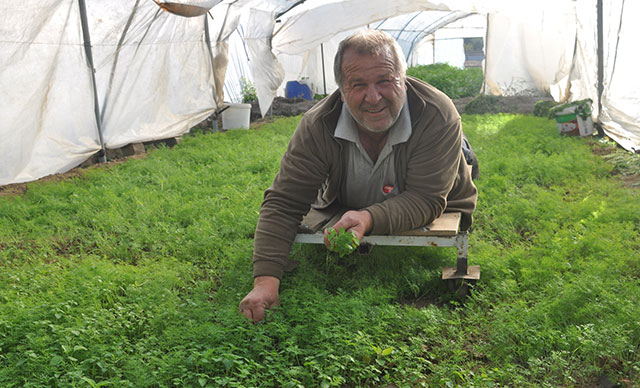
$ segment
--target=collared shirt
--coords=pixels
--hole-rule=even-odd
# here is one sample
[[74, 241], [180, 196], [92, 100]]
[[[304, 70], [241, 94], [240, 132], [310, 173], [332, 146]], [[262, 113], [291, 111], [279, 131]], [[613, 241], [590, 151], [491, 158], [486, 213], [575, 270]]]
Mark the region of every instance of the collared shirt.
[[399, 194], [395, 172], [395, 168], [393, 146], [407, 141], [412, 133], [410, 115], [407, 100], [405, 102], [398, 118], [389, 130], [387, 140], [375, 164], [360, 142], [357, 125], [346, 104], [343, 104], [341, 113], [336, 127], [335, 136], [349, 142], [346, 150], [347, 162], [346, 175], [341, 187], [339, 201], [342, 205], [354, 209], [360, 209], [385, 200]]

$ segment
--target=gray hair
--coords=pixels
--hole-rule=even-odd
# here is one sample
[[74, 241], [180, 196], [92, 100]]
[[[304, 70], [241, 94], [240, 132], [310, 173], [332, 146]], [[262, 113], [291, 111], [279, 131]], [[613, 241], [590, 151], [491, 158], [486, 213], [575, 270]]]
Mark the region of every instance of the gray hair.
[[342, 90], [343, 75], [342, 70], [342, 65], [344, 53], [349, 49], [354, 49], [359, 55], [389, 55], [393, 61], [395, 69], [399, 76], [404, 79], [406, 75], [407, 66], [405, 57], [401, 48], [394, 38], [386, 32], [380, 30], [364, 29], [346, 38], [340, 42], [334, 61], [334, 76], [340, 90]]

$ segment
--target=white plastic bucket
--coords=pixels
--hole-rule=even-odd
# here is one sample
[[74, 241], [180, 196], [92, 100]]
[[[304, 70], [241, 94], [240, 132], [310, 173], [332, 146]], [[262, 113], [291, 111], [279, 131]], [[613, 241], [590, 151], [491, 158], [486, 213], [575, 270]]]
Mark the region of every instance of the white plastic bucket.
[[231, 103], [227, 109], [222, 112], [222, 126], [224, 130], [233, 129], [249, 129], [250, 125], [250, 120], [251, 104], [242, 103], [236, 104]]

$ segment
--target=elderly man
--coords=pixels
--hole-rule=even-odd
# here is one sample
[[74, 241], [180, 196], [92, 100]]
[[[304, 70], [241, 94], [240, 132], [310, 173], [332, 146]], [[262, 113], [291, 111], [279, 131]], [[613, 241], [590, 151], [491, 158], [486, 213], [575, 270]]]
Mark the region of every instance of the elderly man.
[[303, 116], [282, 159], [280, 169], [270, 188], [266, 190], [255, 233], [253, 263], [254, 289], [240, 302], [239, 311], [254, 322], [262, 320], [266, 309], [278, 305], [280, 279], [289, 265], [288, 256], [300, 222], [312, 205], [316, 209], [338, 204], [349, 209], [333, 227], [353, 232], [360, 239], [367, 234], [391, 234], [427, 225], [446, 211], [462, 212], [462, 229], [468, 229], [471, 224], [477, 194], [462, 152], [463, 137], [460, 118], [451, 100], [435, 88], [419, 80], [406, 76], [406, 63], [400, 47], [387, 33], [373, 30], [365, 30], [342, 40], [335, 58], [334, 71], [339, 90], [326, 98]]

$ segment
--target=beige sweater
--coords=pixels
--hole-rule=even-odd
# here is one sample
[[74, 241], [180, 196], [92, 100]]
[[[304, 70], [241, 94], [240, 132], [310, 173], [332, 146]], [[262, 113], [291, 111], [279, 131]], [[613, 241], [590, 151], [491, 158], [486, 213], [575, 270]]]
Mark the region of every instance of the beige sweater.
[[[461, 148], [462, 134], [460, 117], [450, 99], [435, 88], [419, 80], [407, 77], [407, 91], [412, 129], [412, 134], [408, 141], [394, 146], [395, 167], [400, 194], [385, 201], [366, 208], [372, 215], [373, 227], [371, 234], [391, 234], [420, 227], [430, 223], [445, 211], [461, 211], [463, 216], [461, 228], [466, 229], [471, 225], [477, 198], [477, 191], [466, 165]], [[315, 207], [329, 206], [336, 198], [344, 175], [344, 141], [333, 136], [342, 105], [340, 94], [336, 91], [305, 113], [296, 130], [281, 161], [280, 169], [271, 186], [265, 192], [255, 234], [253, 260], [254, 276], [274, 276], [280, 279], [288, 262], [288, 256], [300, 222], [313, 203]]]

